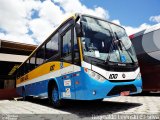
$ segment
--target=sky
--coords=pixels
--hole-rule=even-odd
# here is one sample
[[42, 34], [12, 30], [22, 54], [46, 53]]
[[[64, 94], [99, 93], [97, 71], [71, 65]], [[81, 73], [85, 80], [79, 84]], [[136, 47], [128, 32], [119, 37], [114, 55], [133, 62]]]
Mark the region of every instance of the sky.
[[126, 30], [127, 34], [130, 35], [137, 32], [150, 27], [151, 26], [156, 24], [160, 24], [160, 1], [158, 0], [102, 0], [0, 0], [0, 39], [18, 42], [32, 44], [38, 44], [42, 43], [69, 14], [76, 12], [88, 14], [92, 15], [97, 16], [123, 26]]

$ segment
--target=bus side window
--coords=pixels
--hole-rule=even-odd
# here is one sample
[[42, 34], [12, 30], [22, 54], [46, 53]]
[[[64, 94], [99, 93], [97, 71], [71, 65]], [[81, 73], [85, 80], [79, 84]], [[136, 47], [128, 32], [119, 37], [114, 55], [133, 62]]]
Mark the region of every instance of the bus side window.
[[28, 61], [24, 63], [24, 74], [28, 73], [29, 69], [29, 60], [26, 60]]
[[36, 53], [35, 55], [34, 53], [30, 59], [30, 71], [34, 69], [35, 67], [35, 61]]
[[54, 35], [53, 36], [50, 41], [46, 44], [45, 58], [47, 60], [54, 56], [55, 55], [57, 55], [59, 53], [58, 48], [58, 33], [57, 33]]
[[63, 33], [61, 40], [62, 38], [62, 51], [61, 55], [64, 61], [71, 63], [72, 63], [72, 54], [71, 49], [72, 51], [71, 42], [71, 29], [69, 29], [64, 35]]
[[36, 66], [38, 66], [42, 64], [45, 60], [45, 45], [44, 45], [35, 53], [37, 53], [36, 56]]
[[17, 71], [16, 79], [20, 78], [20, 67]]
[[22, 65], [19, 69], [19, 77], [22, 77]]
[[20, 70], [21, 76], [23, 76], [25, 71], [24, 72], [25, 68], [24, 63], [21, 67], [21, 72]]
[[25, 72], [29, 72], [30, 68], [30, 65], [29, 58], [26, 63], [26, 67], [27, 71]]

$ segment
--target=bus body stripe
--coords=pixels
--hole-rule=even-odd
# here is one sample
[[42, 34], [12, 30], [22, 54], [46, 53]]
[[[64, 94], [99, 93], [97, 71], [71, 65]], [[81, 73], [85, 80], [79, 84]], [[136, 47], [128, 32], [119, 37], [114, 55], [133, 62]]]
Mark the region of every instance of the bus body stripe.
[[[123, 72], [109, 71], [103, 69], [96, 66], [92, 65], [91, 64], [84, 61], [82, 63], [82, 67], [86, 68], [91, 69], [96, 72], [100, 74], [104, 77], [109, 80], [126, 80], [135, 79], [138, 75], [140, 72], [140, 68], [138, 67], [135, 71], [129, 72]], [[116, 74], [119, 76], [115, 79], [111, 79], [108, 77], [112, 74]], [[121, 75], [125, 74], [125, 75], [124, 79], [123, 76]]]
[[[62, 70], [64, 75], [67, 74], [68, 74], [80, 71], [80, 67], [73, 65], [71, 65], [62, 69], [57, 70], [53, 72], [51, 72], [47, 74], [43, 75], [33, 79], [26, 81], [16, 85], [16, 87], [24, 86], [30, 84], [42, 81], [52, 79], [58, 77], [60, 77], [62, 74]], [[74, 69], [75, 67], [74, 72], [72, 68], [74, 67]], [[66, 73], [63, 72], [66, 71]]]
[[[55, 62], [49, 62], [42, 65], [31, 71], [27, 74], [26, 74], [18, 79], [16, 81], [16, 85], [29, 81], [33, 79], [37, 79], [36, 78], [47, 74], [51, 72], [52, 73], [53, 72], [62, 69], [60, 67], [60, 63], [62, 62], [53, 61]], [[63, 63], [63, 68], [70, 66], [72, 65], [68, 63]], [[50, 68], [53, 67], [52, 69]]]

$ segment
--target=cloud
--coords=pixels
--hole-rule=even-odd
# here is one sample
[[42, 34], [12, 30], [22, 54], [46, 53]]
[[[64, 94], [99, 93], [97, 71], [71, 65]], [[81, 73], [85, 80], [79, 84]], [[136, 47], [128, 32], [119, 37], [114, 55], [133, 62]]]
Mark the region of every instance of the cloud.
[[44, 19], [49, 22], [55, 25], [59, 25], [63, 19], [64, 13], [60, 8], [61, 7], [54, 4], [54, 3], [48, 0], [49, 1], [44, 1], [41, 6], [39, 13], [40, 18]]
[[[63, 20], [70, 13], [75, 13], [75, 12], [88, 14], [100, 17], [104, 19], [108, 19], [110, 18], [109, 13], [106, 9], [103, 8], [98, 6], [94, 6], [93, 8], [89, 8], [80, 2], [80, 0], [48, 0], [41, 2], [43, 1], [37, 0], [9, 0], [11, 1], [5, 0], [0, 0], [0, 39], [2, 39], [19, 42], [34, 44], [39, 44], [43, 42], [55, 29]], [[128, 35], [130, 35], [140, 31], [147, 28], [151, 26], [150, 24], [144, 23], [137, 27], [128, 26], [122, 25], [118, 19], [116, 19], [111, 21], [115, 23], [122, 26], [126, 29]], [[151, 16], [148, 20], [155, 22], [160, 23], [160, 15], [156, 16]]]
[[112, 22], [118, 25], [121, 25], [119, 20], [112, 20]]
[[[12, 41], [34, 44], [39, 44], [47, 38], [54, 30], [63, 20], [69, 13], [76, 12], [85, 13], [93, 15], [96, 15], [105, 19], [109, 19], [109, 15], [108, 11], [101, 7], [96, 6], [93, 9], [89, 8], [80, 2], [80, 0], [52, 0], [54, 1], [49, 0], [45, 1], [35, 0], [0, 0], [0, 39], [4, 39]], [[35, 17], [34, 15], [36, 12], [37, 16]]]
[[52, 0], [56, 3], [60, 5], [58, 6], [61, 6], [62, 9], [67, 12], [76, 12], [88, 14], [93, 15], [95, 15], [105, 19], [109, 19], [109, 15], [108, 11], [104, 9], [101, 7], [99, 7], [95, 6], [94, 9], [91, 9], [82, 4], [79, 0]]
[[[124, 26], [123, 26], [126, 30], [128, 35], [130, 35], [138, 32], [148, 28], [152, 26], [154, 26], [146, 23], [144, 23], [142, 24], [138, 27]], [[156, 16], [152, 16], [148, 19], [153, 22], [160, 23], [160, 15]], [[120, 22], [119, 21], [119, 23], [120, 23]]]
[[54, 28], [50, 22], [46, 20], [41, 18], [36, 18], [38, 19], [34, 19], [29, 22], [29, 27], [32, 32], [33, 32], [31, 36], [30, 34], [31, 37], [35, 39], [36, 43], [39, 43], [37, 44], [41, 43], [53, 32]]
[[150, 28], [148, 27], [152, 26], [146, 23], [144, 23], [137, 27], [128, 26], [122, 25], [118, 19], [114, 20], [111, 21], [114, 23], [120, 25], [125, 28], [126, 31], [128, 35], [130, 35], [136, 33], [145, 29]]
[[151, 16], [149, 19], [150, 21], [160, 23], [160, 15], [156, 16]]
[[4, 0], [1, 0], [0, 3], [0, 29], [4, 32], [0, 32], [0, 39], [4, 39], [12, 41], [21, 42], [30, 43], [35, 44], [34, 40], [27, 34], [29, 29], [28, 27], [28, 23], [31, 15], [31, 10], [34, 9], [38, 9], [38, 5], [41, 3], [38, 1], [33, 1], [13, 0], [8, 1]]
[[142, 24], [138, 27], [124, 26], [123, 26], [125, 29], [128, 35], [130, 35], [141, 31], [150, 27], [152, 26], [146, 23], [144, 23]]

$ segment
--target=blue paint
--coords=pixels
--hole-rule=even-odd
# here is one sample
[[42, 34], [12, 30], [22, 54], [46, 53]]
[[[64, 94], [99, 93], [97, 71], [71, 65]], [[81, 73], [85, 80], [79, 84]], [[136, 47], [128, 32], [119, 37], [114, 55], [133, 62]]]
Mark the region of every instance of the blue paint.
[[[142, 80], [137, 80], [130, 82], [115, 82], [117, 83], [110, 82], [107, 80], [104, 82], [103, 83], [93, 79], [88, 76], [88, 74], [86, 74], [84, 70], [82, 70], [80, 76], [81, 74], [81, 79], [80, 84], [74, 86], [76, 86], [76, 91], [75, 89], [76, 95], [76, 99], [81, 100], [91, 100], [105, 98], [113, 97], [111, 96], [107, 96], [107, 95], [110, 91], [114, 87], [118, 85], [127, 85], [132, 84], [136, 86], [137, 90], [137, 92], [133, 93], [130, 94], [140, 93], [142, 90], [141, 85], [142, 87]], [[96, 91], [96, 95], [93, 95], [93, 91]], [[119, 96], [119, 94], [115, 95], [112, 95], [115, 96]]]
[[[52, 97], [56, 98], [55, 99], [55, 101], [59, 99], [63, 99], [82, 100], [92, 100], [104, 98], [107, 98], [115, 96], [119, 96], [119, 94], [111, 96], [107, 96], [107, 95], [113, 88], [114, 87], [118, 85], [131, 85], [131, 84], [135, 86], [137, 90], [138, 91], [130, 94], [134, 94], [139, 93], [142, 91], [142, 79], [138, 80], [134, 79], [136, 80], [129, 82], [114, 82], [114, 83], [107, 80], [103, 82], [100, 82], [92, 78], [85, 72], [83, 68], [81, 68], [81, 71], [69, 74], [55, 78], [42, 81], [31, 84], [25, 86], [26, 94], [27, 95], [34, 95], [38, 96], [42, 94], [42, 93], [46, 93], [44, 97], [48, 97], [48, 82], [51, 80], [55, 80], [55, 81], [57, 84], [58, 90], [54, 92], [53, 91]], [[63, 94], [64, 93], [66, 92], [66, 88], [69, 88], [71, 96], [69, 97], [64, 97]], [[71, 80], [71, 86], [64, 86], [64, 81], [67, 80]], [[17, 91], [21, 96], [22, 94], [22, 87], [18, 87], [17, 90]], [[73, 76], [73, 74], [78, 74], [78, 76]], [[96, 91], [96, 93], [94, 96], [93, 91]], [[74, 83], [78, 81], [79, 85]], [[69, 76], [65, 78], [64, 77], [64, 76]], [[57, 94], [58, 92], [59, 94], [59, 95]]]
[[57, 88], [54, 88], [52, 94], [53, 101], [56, 103], [59, 99], [59, 94]]

